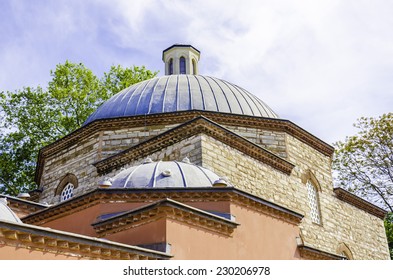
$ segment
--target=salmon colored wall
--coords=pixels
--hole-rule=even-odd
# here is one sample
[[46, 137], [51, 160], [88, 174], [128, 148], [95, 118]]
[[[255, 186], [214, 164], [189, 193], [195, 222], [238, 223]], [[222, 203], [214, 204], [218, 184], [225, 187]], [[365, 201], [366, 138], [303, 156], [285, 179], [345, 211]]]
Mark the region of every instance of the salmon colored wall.
[[[37, 250], [25, 249], [27, 248], [8, 246], [3, 243], [0, 247], [0, 260], [76, 260], [84, 258], [80, 256], [75, 256], [75, 254], [67, 256], [66, 255], [58, 254], [50, 252], [44, 252]], [[0, 244], [2, 241], [0, 238]]]
[[166, 223], [164, 218], [130, 229], [113, 234], [103, 237], [109, 240], [126, 244], [131, 245], [140, 245], [166, 242]]
[[183, 203], [188, 205], [202, 210], [209, 211], [215, 211], [219, 212], [228, 213], [230, 212], [230, 202], [228, 201], [220, 201], [216, 202], [189, 202]]
[[236, 222], [240, 223], [233, 233], [232, 237], [228, 237], [198, 229], [172, 221], [168, 221], [167, 228], [167, 242], [172, 244], [171, 254], [173, 254], [175, 259], [300, 259], [298, 252], [295, 238], [299, 235], [299, 230], [297, 226], [282, 221], [259, 213], [254, 211], [242, 208], [232, 205], [232, 214], [236, 216]]
[[[228, 202], [198, 202], [186, 204], [194, 207], [216, 211], [229, 212], [236, 217], [236, 222], [240, 224], [234, 231], [231, 237], [226, 236], [163, 218], [145, 224], [103, 237], [109, 240], [132, 245], [157, 243], [166, 242], [171, 244], [174, 259], [300, 259], [296, 243], [296, 238], [300, 234], [297, 226], [252, 210], [244, 208]], [[129, 210], [140, 207], [143, 203], [107, 203], [94, 206], [47, 223], [41, 226], [92, 236], [97, 236], [90, 224], [96, 221], [97, 216], [107, 213]]]
[[111, 213], [125, 211], [137, 208], [147, 203], [103, 203], [91, 207], [59, 218], [40, 225], [41, 226], [64, 231], [91, 236], [95, 237], [97, 235], [94, 229], [91, 224], [97, 221], [97, 217], [101, 215]]
[[[97, 217], [101, 215], [106, 214], [124, 211], [132, 210], [151, 203], [152, 202], [142, 203], [119, 203], [104, 203], [92, 206], [92, 207], [64, 216], [52, 221], [50, 221], [40, 225], [41, 226], [64, 231], [95, 237], [97, 235], [91, 224], [97, 221]], [[202, 209], [207, 211], [230, 212], [230, 202], [224, 202], [187, 202], [187, 204], [193, 207]]]

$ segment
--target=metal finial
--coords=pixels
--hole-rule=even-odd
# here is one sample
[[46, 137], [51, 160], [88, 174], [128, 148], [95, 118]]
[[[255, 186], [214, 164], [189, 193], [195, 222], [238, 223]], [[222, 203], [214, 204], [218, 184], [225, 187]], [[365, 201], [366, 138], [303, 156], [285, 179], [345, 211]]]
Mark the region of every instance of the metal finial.
[[186, 157], [181, 161], [184, 163], [190, 164], [188, 163], [190, 163], [190, 159], [187, 157]]
[[151, 163], [154, 161], [149, 157], [148, 157], [144, 159], [143, 164]]

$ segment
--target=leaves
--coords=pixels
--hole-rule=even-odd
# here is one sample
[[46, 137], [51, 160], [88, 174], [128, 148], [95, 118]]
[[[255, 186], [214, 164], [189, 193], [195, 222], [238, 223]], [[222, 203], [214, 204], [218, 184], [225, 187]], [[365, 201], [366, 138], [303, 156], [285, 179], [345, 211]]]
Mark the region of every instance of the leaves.
[[34, 164], [35, 158], [31, 152], [34, 148], [34, 144], [30, 141], [22, 133], [13, 132], [4, 137], [3, 134], [0, 138], [0, 192], [9, 194], [16, 195], [20, 192], [23, 192], [35, 186], [29, 180], [34, 176]]
[[375, 203], [381, 207], [393, 212], [393, 113], [389, 113], [383, 115], [378, 118], [369, 118], [363, 117], [359, 119], [355, 126], [359, 131], [357, 135], [346, 138], [345, 142], [336, 142], [336, 151], [333, 166], [336, 175], [336, 180], [339, 185]]
[[390, 252], [390, 256], [392, 260], [393, 258], [393, 212], [389, 212], [391, 213], [388, 213], [386, 219], [385, 217], [384, 223], [386, 231], [387, 238]]
[[52, 79], [49, 83], [48, 91], [53, 105], [57, 108], [59, 125], [68, 132], [74, 130], [82, 125], [84, 121], [104, 99], [103, 89], [98, 78], [88, 69], [82, 64], [73, 64], [67, 61], [64, 65], [57, 65], [56, 70], [51, 72]]
[[354, 126], [359, 130], [357, 135], [346, 138], [345, 142], [337, 142], [335, 156], [333, 162], [334, 174], [336, 174], [336, 181], [340, 186], [365, 198], [373, 202], [383, 208], [390, 210], [384, 222], [391, 258], [393, 258], [393, 113], [383, 114], [378, 118], [367, 118], [362, 116]]
[[119, 92], [123, 89], [128, 87], [133, 84], [149, 79], [156, 76], [157, 72], [152, 72], [144, 67], [145, 66], [139, 67], [135, 66], [132, 68], [128, 68], [124, 69], [119, 65], [117, 66], [112, 66], [109, 72], [104, 74], [104, 77], [102, 81], [104, 87], [107, 91], [109, 95], [112, 95]]
[[144, 67], [138, 67], [124, 68], [120, 66], [112, 66], [108, 73], [104, 73], [103, 78], [99, 79], [93, 72], [81, 63], [77, 64], [67, 61], [63, 64], [57, 65], [55, 70], [50, 72], [52, 78], [48, 85], [47, 89], [27, 87], [14, 92], [0, 92], [0, 192], [13, 195], [36, 188], [34, 176], [36, 161], [39, 149], [81, 127], [89, 115], [94, 112], [99, 105], [112, 96], [123, 89], [133, 84], [156, 76], [157, 72], [152, 72]]

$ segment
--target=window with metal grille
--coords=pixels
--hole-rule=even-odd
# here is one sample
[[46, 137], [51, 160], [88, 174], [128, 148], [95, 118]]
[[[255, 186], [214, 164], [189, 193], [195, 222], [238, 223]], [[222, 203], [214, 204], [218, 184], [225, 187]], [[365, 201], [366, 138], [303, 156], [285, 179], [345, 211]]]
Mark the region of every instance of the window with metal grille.
[[74, 185], [70, 183], [68, 183], [64, 188], [61, 193], [60, 198], [60, 200], [61, 202], [69, 199], [72, 197], [73, 197], [74, 191]]
[[307, 181], [307, 185], [306, 183], [307, 188], [309, 204], [310, 208], [310, 212], [311, 218], [314, 223], [321, 224], [320, 212], [319, 205], [318, 195], [316, 187], [309, 181]]

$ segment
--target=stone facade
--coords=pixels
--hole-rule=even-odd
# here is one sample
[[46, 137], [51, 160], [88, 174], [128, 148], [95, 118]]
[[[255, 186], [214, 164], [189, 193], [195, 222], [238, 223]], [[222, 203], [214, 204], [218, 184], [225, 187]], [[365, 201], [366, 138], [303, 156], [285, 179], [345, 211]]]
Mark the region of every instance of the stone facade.
[[146, 128], [137, 127], [131, 128], [127, 128], [116, 130], [106, 130], [101, 133], [101, 149], [102, 153], [101, 156], [101, 160], [107, 157], [118, 153], [128, 148], [147, 140], [152, 137], [156, 136], [167, 130], [173, 128], [179, 124], [173, 124], [171, 125], [164, 125], [146, 126]]
[[43, 192], [40, 198], [40, 202], [52, 204], [59, 202], [60, 197], [54, 195], [56, 189], [62, 178], [67, 174], [74, 174], [78, 179], [78, 187], [75, 191], [75, 195], [79, 195], [95, 188], [98, 186], [98, 182], [102, 179], [97, 172], [93, 164], [108, 157], [140, 143], [165, 131], [178, 125], [178, 124], [143, 127], [138, 127], [116, 130], [107, 130], [98, 132], [91, 135], [82, 141], [50, 155], [45, 161], [44, 170], [40, 184], [43, 188]]
[[285, 133], [281, 132], [268, 130], [259, 128], [246, 127], [242, 127], [226, 125], [225, 127], [241, 136], [258, 145], [283, 158], [287, 159], [286, 138]]
[[[236, 187], [305, 215], [300, 226], [304, 243], [318, 249], [332, 253], [336, 253], [341, 243], [346, 244], [350, 249], [355, 259], [390, 259], [386, 244], [386, 237], [383, 224], [383, 220], [344, 202], [337, 199], [333, 191], [333, 185], [331, 173], [331, 158], [323, 155], [291, 136], [287, 136], [288, 158], [296, 166], [290, 176], [284, 174], [241, 153], [209, 137], [202, 136], [202, 165], [209, 168], [220, 175], [228, 177], [230, 182]], [[312, 222], [309, 214], [310, 210], [308, 202], [307, 191], [305, 184], [301, 179], [307, 170], [312, 170], [321, 187], [319, 194], [322, 221], [321, 225]]]
[[[181, 160], [186, 157], [193, 163], [209, 169], [221, 176], [226, 177], [230, 184], [240, 189], [304, 215], [300, 227], [303, 244], [333, 254], [340, 254], [340, 245], [345, 244], [355, 259], [389, 259], [383, 220], [336, 198], [333, 188], [331, 164], [331, 157], [319, 151], [305, 142], [287, 132], [247, 126], [243, 127], [225, 124], [223, 127], [255, 144], [284, 159], [295, 166], [289, 175], [274, 167], [244, 153], [211, 136], [200, 133], [167, 145], [146, 155], [155, 161], [162, 160]], [[134, 127], [102, 130], [92, 134], [81, 141], [46, 157], [41, 179], [42, 193], [39, 201], [55, 204], [60, 200], [55, 194], [56, 189], [64, 176], [70, 173], [78, 177], [78, 186], [75, 191], [76, 196], [97, 188], [99, 181], [106, 177], [114, 177], [121, 169], [116, 167], [106, 174], [99, 174], [94, 164], [149, 140], [177, 127], [178, 123], [161, 125], [152, 125], [145, 127]], [[307, 174], [311, 173], [318, 186], [318, 194], [322, 223], [318, 224], [313, 223], [310, 217], [306, 183]], [[120, 167], [125, 168], [140, 164], [144, 157], [138, 157]]]
[[[202, 136], [197, 135], [190, 138], [168, 146], [165, 150], [161, 150], [148, 155], [154, 161], [161, 161], [159, 160], [168, 161], [180, 161], [187, 157], [192, 163], [198, 165], [202, 165], [202, 157], [201, 150]], [[139, 158], [135, 160], [130, 162], [129, 162], [121, 168], [126, 168], [141, 164], [145, 158]], [[121, 169], [115, 169], [108, 173], [102, 176], [104, 177], [114, 177]]]
[[57, 188], [63, 177], [69, 174], [74, 174], [78, 180], [78, 186], [75, 190], [75, 195], [81, 194], [89, 189], [92, 180], [97, 180], [97, 173], [93, 163], [96, 162], [99, 157], [99, 132], [79, 143], [77, 143], [59, 152], [50, 155], [45, 161], [44, 169], [40, 184], [42, 188], [42, 193], [40, 197], [40, 203], [56, 204], [60, 201], [60, 197], [55, 195]]

